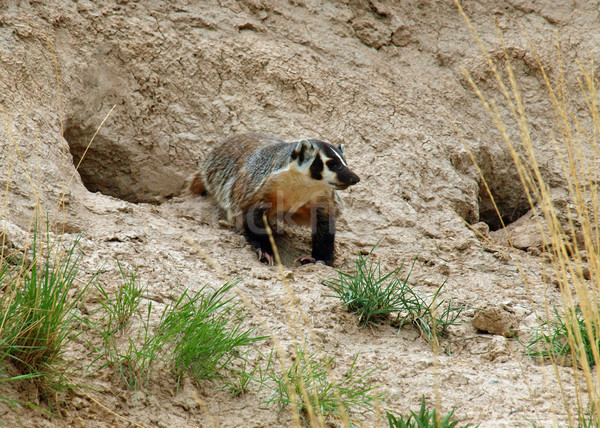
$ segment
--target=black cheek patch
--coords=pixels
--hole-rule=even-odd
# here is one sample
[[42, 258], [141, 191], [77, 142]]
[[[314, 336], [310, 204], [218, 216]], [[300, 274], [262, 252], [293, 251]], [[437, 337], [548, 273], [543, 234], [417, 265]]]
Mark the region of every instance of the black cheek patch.
[[324, 167], [324, 165], [322, 161], [320, 156], [317, 155], [310, 167], [310, 174], [312, 179], [318, 180], [322, 180], [323, 176], [322, 174]]

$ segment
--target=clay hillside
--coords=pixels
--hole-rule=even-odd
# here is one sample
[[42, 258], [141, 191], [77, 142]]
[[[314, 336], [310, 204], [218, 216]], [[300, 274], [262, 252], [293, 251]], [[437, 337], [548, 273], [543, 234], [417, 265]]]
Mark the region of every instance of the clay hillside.
[[[562, 257], [581, 263], [564, 278], [551, 266], [559, 247], [547, 244], [553, 229], [543, 219], [542, 196], [526, 192], [515, 161], [534, 154], [558, 223], [585, 242], [582, 223], [568, 221], [573, 210], [569, 175], [562, 172], [569, 153], [562, 145], [566, 140], [596, 141], [598, 122], [595, 93], [587, 97], [600, 51], [600, 21], [598, 1], [464, 1], [461, 5], [475, 35], [454, 1], [389, 0], [27, 1], [0, 0], [0, 285], [0, 363], [0, 421], [3, 426], [164, 427], [392, 426], [387, 418], [406, 418], [426, 400], [426, 409], [464, 425], [487, 427], [573, 426], [594, 420], [597, 348], [590, 350], [588, 367], [571, 350], [555, 354], [530, 344], [569, 304], [579, 309], [579, 294], [567, 301], [568, 287], [596, 289], [597, 252], [577, 259], [578, 243], [571, 239]], [[317, 138], [344, 145], [347, 164], [362, 180], [339, 193], [345, 207], [337, 225], [334, 266], [295, 263], [295, 258], [311, 253], [311, 229], [291, 226], [277, 240], [283, 266], [263, 264], [242, 235], [231, 229], [213, 198], [186, 194], [185, 183], [207, 153], [231, 135], [250, 132], [272, 135], [286, 141]], [[372, 280], [374, 293], [392, 283], [390, 304], [343, 301], [335, 290]], [[572, 156], [591, 161], [591, 195], [597, 185], [597, 150], [591, 144]], [[513, 107], [522, 105], [527, 122], [514, 121]], [[480, 97], [502, 118], [503, 129], [492, 119]], [[574, 343], [565, 333], [553, 345]], [[511, 72], [519, 89], [519, 97], [511, 89]], [[507, 230], [502, 227], [488, 188]], [[538, 350], [551, 358], [531, 357]], [[566, 121], [578, 122], [565, 133]]]

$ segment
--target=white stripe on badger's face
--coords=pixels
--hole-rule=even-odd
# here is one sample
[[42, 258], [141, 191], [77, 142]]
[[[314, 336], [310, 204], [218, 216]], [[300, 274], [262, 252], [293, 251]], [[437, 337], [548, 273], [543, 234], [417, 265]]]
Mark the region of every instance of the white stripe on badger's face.
[[337, 151], [338, 150], [333, 149], [332, 150], [335, 155], [344, 166], [348, 166], [347, 163], [344, 159]]
[[323, 158], [324, 169], [323, 174], [324, 179], [334, 188], [342, 190], [350, 186], [359, 182], [360, 178], [349, 169], [343, 156], [340, 152], [343, 147], [336, 147], [328, 143], [321, 151], [321, 158]]

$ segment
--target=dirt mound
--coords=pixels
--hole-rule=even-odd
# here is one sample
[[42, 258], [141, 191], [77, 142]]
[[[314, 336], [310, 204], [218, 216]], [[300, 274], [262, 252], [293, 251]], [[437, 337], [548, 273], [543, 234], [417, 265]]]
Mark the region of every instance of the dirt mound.
[[[362, 182], [342, 194], [347, 209], [337, 235], [337, 268], [352, 269], [358, 251], [368, 251], [379, 242], [374, 255], [386, 270], [417, 259], [411, 279], [423, 293], [431, 293], [446, 279], [446, 297], [472, 308], [510, 306], [525, 320], [542, 313], [544, 292], [557, 303], [560, 294], [546, 288], [536, 252], [507, 255], [489, 249], [466, 225], [484, 221], [493, 232], [500, 226], [482, 181], [454, 127], [453, 122], [481, 168], [506, 224], [521, 218], [530, 208], [506, 147], [461, 69], [470, 73], [485, 95], [494, 97], [507, 114], [489, 66], [452, 1], [378, 1], [260, 0], [189, 2], [120, 1], [0, 2], [0, 187], [6, 190], [3, 217], [26, 231], [38, 202], [56, 222], [55, 230], [69, 235], [85, 232], [83, 268], [89, 275], [108, 263], [100, 280], [114, 289], [120, 275], [113, 258], [137, 269], [139, 279], [148, 284], [148, 298], [163, 306], [177, 287], [218, 286], [227, 275], [244, 278], [240, 286], [267, 325], [287, 347], [295, 334], [286, 323], [283, 286], [275, 269], [258, 263], [242, 237], [219, 226], [220, 215], [210, 199], [180, 196], [183, 184], [205, 152], [231, 133], [261, 132], [287, 139], [317, 137], [346, 145], [348, 162]], [[386, 407], [402, 413], [418, 407], [422, 393], [431, 398], [438, 387], [443, 409], [455, 408], [458, 419], [483, 426], [528, 426], [528, 419], [544, 425], [567, 418], [551, 367], [540, 366], [520, 355], [514, 338], [510, 347], [480, 334], [468, 323], [473, 312], [466, 311], [447, 344], [452, 355], [438, 355], [412, 330], [360, 329], [320, 283], [335, 271], [324, 266], [286, 267], [292, 271], [292, 286], [322, 346], [336, 357], [337, 371], [349, 366], [358, 351], [363, 367], [379, 367], [372, 380], [387, 397]], [[501, 29], [520, 86], [545, 175], [557, 193], [561, 188], [550, 137], [555, 118], [538, 60], [553, 80], [560, 72], [555, 49], [555, 30], [559, 30], [568, 87], [577, 88], [576, 60], [587, 59], [600, 28], [592, 5], [544, 2], [488, 1], [463, 4], [499, 66], [506, 62], [495, 24]], [[116, 413], [146, 426], [196, 426], [218, 421], [221, 426], [285, 426], [290, 421], [258, 406], [265, 391], [232, 399], [226, 392], [189, 384], [177, 392], [173, 381], [155, 380], [146, 395], [128, 392], [107, 369], [84, 378], [97, 400]], [[54, 424], [69, 426], [108, 426], [124, 423], [83, 395], [74, 397]], [[50, 425], [38, 410], [1, 410], [0, 420], [38, 426]], [[309, 231], [294, 232], [289, 254], [309, 249]], [[219, 274], [187, 243], [191, 239], [224, 270]], [[82, 344], [68, 356], [86, 361], [88, 357]], [[567, 400], [574, 396], [574, 386], [562, 377]], [[516, 266], [525, 266], [531, 290]], [[508, 134], [518, 137], [518, 126], [508, 127]], [[9, 391], [22, 398], [32, 391]], [[489, 358], [495, 351], [509, 358]]]

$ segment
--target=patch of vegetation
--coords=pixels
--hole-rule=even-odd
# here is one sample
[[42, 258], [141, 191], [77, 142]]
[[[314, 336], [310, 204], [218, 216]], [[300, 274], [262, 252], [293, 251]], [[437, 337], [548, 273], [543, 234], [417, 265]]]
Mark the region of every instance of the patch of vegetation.
[[122, 329], [127, 323], [132, 315], [139, 311], [139, 306], [142, 300], [143, 293], [147, 290], [143, 287], [136, 283], [136, 275], [134, 271], [126, 273], [118, 260], [116, 261], [123, 281], [116, 292], [114, 297], [109, 296], [108, 292], [99, 282], [96, 287], [101, 296], [100, 303], [108, 317], [107, 323], [109, 331]]
[[359, 254], [356, 263], [356, 269], [354, 275], [338, 270], [338, 277], [324, 281], [325, 285], [332, 289], [335, 293], [332, 297], [339, 298], [348, 310], [359, 315], [359, 321], [362, 325], [375, 324], [388, 318], [391, 314], [396, 313], [400, 326], [407, 324], [413, 325], [429, 340], [438, 335], [443, 335], [451, 325], [458, 325], [457, 320], [464, 307], [452, 307], [451, 301], [444, 307], [444, 301], [439, 299], [444, 283], [438, 288], [429, 302], [408, 285], [410, 270], [404, 279], [400, 275], [402, 266], [382, 275], [380, 263], [375, 264], [369, 259], [374, 249], [366, 256]]
[[246, 353], [256, 342], [266, 339], [266, 336], [258, 337], [252, 335], [255, 330], [243, 327], [245, 319], [244, 310], [233, 297], [225, 299], [225, 296], [238, 281], [225, 284], [213, 293], [204, 295], [205, 287], [191, 296], [187, 289], [174, 305], [167, 308], [164, 312], [157, 330], [156, 341], [158, 346], [171, 350], [168, 357], [179, 379], [186, 373], [195, 380], [210, 380], [219, 376], [219, 371], [225, 368], [234, 361], [243, 360]]
[[569, 308], [565, 314], [561, 315], [555, 306], [555, 320], [547, 321], [541, 324], [531, 337], [529, 342], [526, 346], [526, 355], [550, 359], [557, 361], [576, 354], [576, 361], [586, 360], [591, 367], [595, 365], [594, 353], [600, 352], [600, 330], [596, 321], [598, 317], [593, 315], [585, 317], [580, 308]]
[[103, 362], [95, 369], [98, 370], [109, 366], [117, 371], [128, 389], [137, 389], [148, 382], [152, 365], [159, 359], [160, 347], [156, 345], [156, 341], [150, 330], [150, 316], [152, 312], [152, 302], [150, 301], [147, 307], [145, 316], [138, 308], [137, 313], [140, 325], [134, 338], [126, 337], [126, 344], [120, 343], [121, 338], [111, 324], [110, 314], [107, 322], [103, 319], [97, 322], [89, 320], [87, 322], [100, 336], [102, 340], [102, 346], [93, 351], [99, 355], [90, 363], [90, 368], [100, 361]]
[[[229, 374], [222, 377], [223, 387], [218, 389], [229, 391], [232, 397], [237, 397], [246, 394], [250, 389], [251, 382], [254, 382], [262, 387], [268, 378], [267, 374], [271, 370], [273, 359], [273, 349], [267, 356], [256, 349], [253, 349], [257, 356], [252, 356], [236, 362], [228, 367]], [[251, 359], [252, 365], [247, 361]]]
[[65, 376], [68, 367], [61, 359], [65, 346], [81, 334], [76, 330], [80, 323], [79, 310], [87, 294], [89, 286], [94, 278], [78, 287], [74, 285], [78, 272], [79, 255], [75, 254], [79, 239], [66, 249], [59, 243], [53, 243], [48, 231], [45, 237], [45, 245], [39, 243], [43, 236], [39, 232], [36, 221], [29, 250], [18, 266], [10, 266], [4, 259], [0, 260], [0, 284], [2, 288], [2, 294], [0, 298], [0, 361], [12, 363], [25, 376], [18, 376], [19, 379], [28, 378], [36, 380], [42, 391], [49, 394], [70, 386]]
[[[387, 412], [387, 419], [390, 428], [454, 428], [458, 426], [458, 421], [450, 421], [455, 410], [451, 410], [442, 420], [438, 417], [436, 409], [430, 410], [427, 407], [424, 395], [422, 398], [421, 406], [418, 412], [410, 411], [410, 415], [408, 417], [396, 416], [389, 412]], [[468, 424], [463, 427], [467, 428], [471, 425]]]
[[[120, 263], [116, 261], [123, 281], [113, 296], [99, 283], [95, 286], [100, 295], [100, 319], [96, 321], [89, 318], [85, 321], [102, 339], [102, 346], [93, 351], [99, 355], [91, 362], [90, 367], [101, 361], [96, 370], [109, 366], [118, 372], [128, 389], [138, 389], [142, 384], [147, 382], [151, 364], [157, 359], [157, 349], [152, 349], [152, 335], [150, 331], [150, 316], [152, 312], [152, 301], [148, 303], [146, 314], [141, 314], [140, 305], [146, 288], [136, 283], [136, 277], [133, 271], [126, 273]], [[125, 332], [125, 328], [131, 321], [131, 317], [135, 315], [138, 317], [140, 325], [134, 338], [128, 337], [125, 345], [119, 342]]]
[[310, 426], [325, 426], [324, 421], [330, 418], [337, 418], [351, 424], [351, 414], [355, 409], [360, 408], [372, 411], [374, 403], [380, 400], [381, 396], [375, 392], [375, 387], [369, 385], [366, 379], [375, 369], [364, 371], [360, 371], [357, 366], [358, 353], [355, 357], [350, 367], [341, 380], [333, 379], [329, 376], [330, 368], [334, 358], [319, 357], [314, 353], [308, 354], [297, 344], [295, 360], [285, 372], [281, 373], [271, 369], [268, 374], [273, 392], [266, 403], [278, 405], [280, 412], [289, 406], [296, 410], [300, 419]]
[[[530, 355], [552, 358], [553, 366], [566, 363], [559, 358], [566, 355], [571, 356], [573, 382], [578, 385], [582, 378], [586, 387], [577, 388], [575, 401], [560, 388], [557, 392], [564, 404], [569, 426], [585, 425], [581, 420], [574, 420], [573, 415], [590, 414], [590, 420], [597, 423], [600, 418], [600, 395], [596, 384], [597, 374], [592, 366], [600, 367], [600, 354], [598, 350], [600, 331], [598, 292], [600, 288], [600, 266], [597, 262], [600, 239], [600, 201], [595, 180], [591, 178], [597, 176], [598, 167], [595, 153], [600, 122], [598, 79], [594, 59], [565, 65], [558, 36], [556, 47], [556, 60], [551, 62], [558, 75], [562, 77], [571, 66], [578, 71], [577, 85], [571, 86], [567, 78], [554, 79], [537, 52], [532, 41], [528, 40], [530, 50], [537, 63], [537, 71], [542, 78], [556, 119], [549, 134], [559, 167], [552, 175], [552, 180], [564, 181], [566, 193], [558, 204], [547, 176], [546, 160], [538, 157], [545, 150], [539, 146], [539, 138], [534, 138], [529, 131], [533, 128], [526, 112], [530, 107], [520, 90], [518, 78], [507, 47], [502, 40], [503, 61], [499, 63], [480, 37], [457, 0], [457, 6], [481, 51], [497, 84], [496, 94], [488, 97], [465, 69], [464, 74], [501, 135], [508, 149], [534, 215], [544, 218], [539, 224], [546, 252], [551, 255], [549, 262], [551, 271], [556, 275], [564, 311], [561, 315], [554, 309], [556, 320], [543, 323], [526, 348]], [[481, 169], [476, 167], [500, 218], [501, 216]], [[454, 126], [471, 158], [475, 163], [475, 158], [460, 133], [459, 127]], [[584, 100], [586, 113], [582, 114], [573, 100]], [[590, 274], [584, 275], [582, 269], [587, 264]], [[545, 297], [546, 311], [550, 312], [549, 300]], [[563, 383], [556, 369], [557, 383]], [[510, 129], [519, 129], [517, 134]], [[574, 302], [579, 302], [579, 309]]]
[[398, 316], [398, 320], [401, 326], [409, 324], [417, 328], [426, 339], [430, 341], [439, 336], [444, 336], [450, 326], [461, 324], [457, 320], [465, 307], [459, 306], [453, 306], [451, 301], [446, 302], [438, 299], [445, 284], [441, 284], [429, 301], [418, 294], [410, 287], [404, 301], [404, 307]]
[[[35, 409], [39, 410], [48, 414], [52, 414], [44, 409], [30, 402], [14, 399], [6, 396], [0, 395], [0, 403], [14, 408], [19, 408], [22, 406], [26, 406]], [[34, 380], [42, 375], [42, 373], [30, 373], [22, 375], [10, 376], [4, 371], [0, 371], [0, 383], [15, 382], [26, 380]], [[0, 361], [0, 365], [4, 363], [4, 361]]]
[[593, 401], [589, 407], [587, 412], [585, 413], [580, 410], [578, 413], [578, 428], [598, 428], [600, 425], [600, 421], [598, 413], [595, 408]]
[[[139, 307], [145, 289], [135, 284], [135, 274], [126, 274], [119, 265], [123, 282], [118, 293], [129, 293], [125, 296], [109, 297], [105, 289], [100, 288], [103, 299], [101, 303], [105, 316], [98, 322], [88, 322], [102, 338], [102, 348], [96, 350], [99, 354], [90, 366], [103, 361], [96, 369], [112, 366], [117, 370], [128, 388], [137, 389], [149, 381], [151, 372], [160, 363], [173, 369], [179, 381], [186, 374], [196, 380], [211, 380], [219, 376], [241, 393], [247, 389], [255, 371], [246, 369], [246, 354], [255, 343], [266, 338], [252, 336], [254, 329], [244, 328], [244, 308], [225, 296], [236, 283], [227, 283], [211, 294], [205, 294], [205, 287], [191, 296], [189, 290], [185, 290], [179, 299], [163, 311], [160, 321], [153, 334], [150, 324], [153, 301], [149, 301], [144, 314]], [[118, 332], [127, 333], [123, 327], [135, 313], [138, 317], [135, 337], [122, 337]], [[222, 369], [228, 372], [228, 379], [221, 374]], [[241, 370], [232, 367], [235, 361]]]
[[369, 259], [373, 250], [366, 256], [359, 253], [354, 274], [349, 274], [338, 270], [339, 277], [327, 280], [323, 283], [336, 293], [335, 297], [341, 299], [348, 311], [358, 314], [360, 323], [364, 325], [375, 324], [385, 319], [392, 313], [401, 311], [404, 307], [403, 302], [404, 297], [407, 293], [409, 273], [404, 280], [399, 277], [402, 266], [386, 274], [382, 275], [379, 262], [376, 266]]

